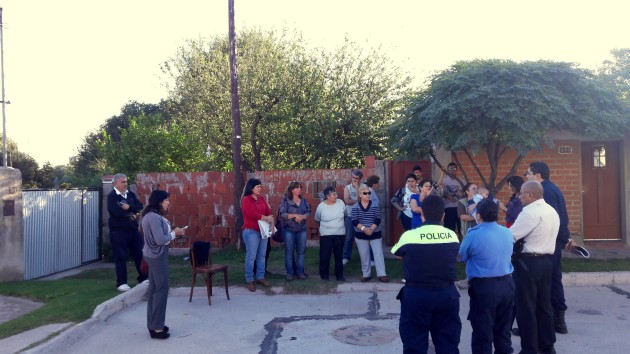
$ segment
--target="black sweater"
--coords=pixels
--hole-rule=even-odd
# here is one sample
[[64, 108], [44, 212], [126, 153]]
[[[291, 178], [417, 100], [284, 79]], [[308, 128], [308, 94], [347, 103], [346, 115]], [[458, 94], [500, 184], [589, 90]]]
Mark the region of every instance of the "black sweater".
[[[138, 229], [138, 223], [136, 219], [136, 214], [142, 210], [143, 206], [137, 196], [132, 191], [127, 191], [127, 196], [126, 200], [122, 195], [117, 194], [116, 190], [114, 189], [108, 194], [107, 201], [107, 207], [110, 216], [108, 222], [109, 229], [114, 231], [118, 230], [121, 231], [134, 229]], [[129, 209], [125, 210], [121, 207], [124, 203], [129, 204]]]

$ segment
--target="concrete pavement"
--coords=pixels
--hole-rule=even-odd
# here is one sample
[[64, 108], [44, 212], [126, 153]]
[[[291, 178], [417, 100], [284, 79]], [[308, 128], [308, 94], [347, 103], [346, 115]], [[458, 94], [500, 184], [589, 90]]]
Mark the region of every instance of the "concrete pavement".
[[[172, 329], [173, 336], [165, 341], [150, 340], [145, 327], [146, 305], [141, 300], [147, 285], [140, 285], [98, 306], [91, 319], [79, 324], [65, 323], [43, 326], [0, 341], [0, 353], [13, 353], [23, 351], [30, 353], [82, 353], [88, 351], [103, 353], [126, 351], [137, 352], [200, 352], [225, 353], [235, 351], [246, 353], [273, 353], [294, 352], [296, 348], [305, 353], [322, 353], [340, 349], [345, 353], [400, 352], [402, 347], [397, 330], [400, 303], [394, 299], [401, 284], [375, 284], [347, 283], [338, 287], [336, 294], [311, 296], [307, 295], [279, 295], [283, 288], [278, 288], [266, 295], [259, 291], [253, 294], [240, 287], [230, 287], [232, 301], [228, 301], [222, 288], [215, 289], [212, 306], [208, 307], [203, 287], [197, 288], [192, 304], [187, 301], [188, 288], [171, 289], [167, 314], [167, 323]], [[598, 273], [565, 273], [563, 279], [567, 291], [569, 335], [558, 335], [558, 352], [582, 353], [581, 348], [590, 348], [605, 353], [618, 351], [606, 351], [626, 339], [627, 335], [615, 331], [627, 327], [630, 303], [630, 272], [602, 272]], [[31, 310], [38, 304], [0, 296], [0, 324]], [[468, 354], [471, 328], [466, 318], [468, 308], [468, 294], [463, 290], [460, 313], [463, 324], [461, 351]], [[630, 257], [630, 248], [589, 248], [592, 258], [608, 259]], [[98, 263], [52, 276], [46, 279], [56, 279], [96, 267], [112, 267], [111, 263]], [[563, 351], [567, 337], [575, 346]], [[513, 337], [515, 351], [519, 350], [518, 337]], [[608, 334], [615, 334], [608, 341]]]
[[[57, 336], [24, 353], [114, 353], [127, 352], [138, 353], [302, 353], [394, 353], [402, 351], [402, 343], [398, 335], [399, 302], [394, 299], [402, 284], [348, 283], [339, 286], [335, 295], [279, 295], [283, 288], [275, 288], [269, 294], [259, 291], [252, 293], [241, 287], [230, 287], [231, 300], [227, 300], [222, 288], [215, 288], [212, 306], [208, 306], [203, 288], [196, 289], [192, 303], [188, 302], [189, 288], [171, 289], [167, 311], [167, 323], [171, 328], [172, 337], [164, 341], [151, 339], [146, 329], [146, 303], [141, 300], [147, 284], [140, 285], [99, 306], [90, 320], [70, 327]], [[565, 290], [569, 309], [566, 314], [570, 332], [566, 335], [559, 335], [556, 347], [558, 353], [622, 353], [630, 342], [627, 335], [630, 301], [630, 277], [626, 274], [615, 274], [608, 278], [598, 274], [585, 278], [567, 273], [566, 277], [586, 286], [568, 285]], [[470, 353], [471, 326], [466, 319], [469, 301], [467, 291], [461, 291], [460, 314], [463, 325], [460, 347], [461, 353]], [[600, 284], [602, 279], [617, 279], [628, 283]], [[512, 337], [515, 353], [520, 349], [519, 337]], [[0, 351], [4, 352], [5, 342], [0, 340]]]

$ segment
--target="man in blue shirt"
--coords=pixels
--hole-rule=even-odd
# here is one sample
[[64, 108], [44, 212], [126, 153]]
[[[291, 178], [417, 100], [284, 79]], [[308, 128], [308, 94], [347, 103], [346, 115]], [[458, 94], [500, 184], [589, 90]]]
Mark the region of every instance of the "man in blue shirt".
[[510, 330], [512, 319], [512, 310], [514, 295], [514, 283], [511, 275], [513, 271], [511, 260], [513, 249], [513, 237], [508, 229], [497, 224], [498, 214], [498, 206], [492, 200], [484, 199], [477, 204], [477, 213], [478, 225], [470, 229], [463, 241], [459, 251], [459, 260], [466, 263], [466, 271], [470, 286], [468, 290], [470, 298], [470, 309], [468, 317], [473, 329], [471, 344], [473, 354], [491, 354], [493, 343], [495, 349], [494, 354], [513, 353]]
[[537, 161], [530, 164], [529, 168], [526, 175], [527, 180], [539, 181], [542, 184], [544, 191], [543, 197], [545, 202], [554, 208], [560, 217], [560, 228], [556, 240], [556, 244], [552, 259], [553, 269], [551, 287], [551, 303], [554, 314], [554, 325], [556, 333], [565, 334], [569, 333], [565, 320], [565, 312], [568, 308], [566, 304], [562, 282], [561, 257], [561, 253], [563, 249], [571, 250], [575, 245], [572, 239], [568, 228], [569, 220], [564, 196], [558, 187], [549, 180], [550, 176], [550, 168], [545, 162]]

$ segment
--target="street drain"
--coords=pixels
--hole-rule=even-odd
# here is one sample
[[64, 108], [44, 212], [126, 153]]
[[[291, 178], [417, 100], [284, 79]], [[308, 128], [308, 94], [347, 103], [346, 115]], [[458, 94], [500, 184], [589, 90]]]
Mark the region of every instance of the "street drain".
[[380, 327], [369, 325], [353, 325], [339, 328], [333, 332], [333, 337], [343, 343], [362, 346], [382, 345], [393, 341], [398, 338], [399, 334], [395, 331], [388, 328]]

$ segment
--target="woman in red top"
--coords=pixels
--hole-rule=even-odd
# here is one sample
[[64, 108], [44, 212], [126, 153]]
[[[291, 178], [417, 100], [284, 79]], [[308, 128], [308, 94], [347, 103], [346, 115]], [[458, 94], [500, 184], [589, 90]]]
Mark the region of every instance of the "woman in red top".
[[[259, 220], [267, 221], [272, 225], [274, 224], [271, 210], [269, 205], [261, 194], [261, 181], [257, 179], [253, 178], [247, 181], [242, 198], [241, 205], [243, 216], [243, 239], [246, 247], [245, 274], [247, 289], [253, 292], [256, 290], [254, 280], [264, 286], [268, 287], [272, 285], [265, 278], [265, 255], [267, 247], [268, 239], [262, 239], [258, 223]], [[257, 269], [256, 274], [254, 274], [254, 261], [257, 263]]]

